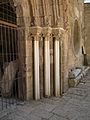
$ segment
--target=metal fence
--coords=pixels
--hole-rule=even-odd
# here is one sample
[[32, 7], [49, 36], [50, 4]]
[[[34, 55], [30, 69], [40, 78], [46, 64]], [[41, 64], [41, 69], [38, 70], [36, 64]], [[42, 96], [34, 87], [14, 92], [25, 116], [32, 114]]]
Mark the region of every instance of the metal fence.
[[15, 105], [17, 104], [17, 100], [22, 96], [22, 99], [24, 99], [23, 81], [25, 79], [22, 76], [22, 71], [20, 62], [20, 32], [19, 34], [20, 28], [19, 30], [16, 24], [16, 19], [15, 8], [11, 6], [9, 0], [0, 0], [0, 110], [3, 110], [11, 106], [11, 105]]
[[18, 32], [17, 28], [15, 28], [1, 24], [0, 25], [0, 109], [8, 108], [9, 105], [9, 108], [11, 104], [16, 104], [17, 100], [20, 96], [21, 93], [20, 86], [22, 87], [22, 96], [23, 94], [23, 83], [22, 72], [20, 64], [19, 47], [20, 47], [18, 36]]

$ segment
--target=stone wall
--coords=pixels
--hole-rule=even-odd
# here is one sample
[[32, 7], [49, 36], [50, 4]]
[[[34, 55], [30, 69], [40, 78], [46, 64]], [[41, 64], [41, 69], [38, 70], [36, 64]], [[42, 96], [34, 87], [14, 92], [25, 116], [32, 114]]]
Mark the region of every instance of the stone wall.
[[[67, 3], [67, 7], [66, 5], [67, 8], [64, 14], [65, 15], [66, 13], [67, 17], [66, 22], [63, 23], [67, 25], [64, 26], [66, 26], [65, 28], [67, 32], [67, 35], [68, 39], [66, 43], [67, 48], [66, 53], [67, 51], [66, 63], [65, 67], [66, 67], [65, 71], [66, 70], [65, 74], [67, 75], [68, 73], [66, 74], [67, 71], [72, 68], [78, 66], [82, 66], [83, 64], [82, 46], [84, 46], [84, 35], [83, 37], [84, 31], [84, 7], [83, 0], [82, 1], [78, 1], [74, 0], [74, 1], [69, 0]], [[64, 88], [68, 88], [66, 86], [67, 86], [66, 82], [67, 84], [66, 80], [64, 84], [65, 86]], [[78, 26], [78, 28], [74, 28], [77, 26]], [[76, 47], [76, 51], [75, 49]], [[67, 81], [67, 78], [66, 79]]]
[[[23, 34], [23, 38], [21, 42], [22, 60], [23, 62], [20, 63], [24, 64], [23, 70], [26, 77], [26, 89], [25, 93], [28, 100], [32, 98], [36, 95], [37, 96], [34, 91], [38, 92], [38, 98], [43, 97], [45, 96], [45, 90], [48, 86], [50, 90], [46, 90], [46, 92], [50, 92], [47, 94], [50, 96], [58, 94], [54, 92], [57, 91], [56, 85], [58, 81], [60, 85], [59, 95], [66, 91], [68, 88], [68, 71], [73, 67], [78, 66], [82, 66], [83, 60], [82, 50], [83, 42], [83, 27], [84, 29], [83, 22], [83, 13], [84, 7], [83, 0], [79, 1], [75, 0], [54, 0], [56, 1], [50, 0], [13, 0], [15, 5], [17, 9], [17, 23], [21, 30]], [[78, 37], [78, 43], [79, 43], [78, 47], [79, 47], [77, 52], [76, 52], [74, 43], [75, 43], [74, 39], [75, 35], [76, 37], [75, 41]], [[37, 60], [39, 56], [39, 68], [35, 71], [36, 67], [35, 60], [35, 56], [36, 58], [35, 53], [37, 55]], [[47, 84], [45, 89], [45, 80], [46, 78], [50, 79], [50, 81], [46, 80], [50, 85], [50, 86]], [[46, 49], [50, 52], [50, 56], [47, 52], [48, 55], [45, 55], [45, 49]], [[50, 66], [48, 66], [45, 64], [47, 60], [50, 60], [47, 64], [50, 62]], [[55, 62], [56, 61], [58, 62], [59, 59], [59, 68]], [[57, 73], [55, 67], [58, 67], [59, 72]], [[39, 47], [39, 54], [37, 54], [36, 53], [38, 49]], [[35, 86], [37, 82], [38, 86], [36, 88]], [[78, 28], [75, 28], [75, 27], [77, 23]], [[58, 50], [56, 46], [57, 46], [59, 47], [59, 52]], [[33, 45], [38, 45], [36, 49], [35, 46]], [[50, 32], [49, 29], [53, 32], [49, 33], [47, 33]], [[48, 40], [50, 42], [45, 42], [45, 40], [47, 41]], [[49, 31], [43, 31], [47, 29]], [[46, 71], [47, 74], [45, 74], [45, 69]], [[46, 43], [48, 45], [45, 47]], [[50, 70], [48, 68], [46, 67], [50, 67]], [[35, 84], [35, 79], [37, 80]], [[58, 53], [57, 52], [55, 53], [57, 49]], [[50, 57], [50, 59], [46, 57]], [[36, 60], [37, 64], [38, 64], [38, 60], [37, 62]], [[50, 75], [46, 75], [49, 74], [50, 72]], [[75, 31], [78, 30], [78, 32]], [[60, 55], [60, 57], [57, 56]], [[36, 77], [35, 75], [36, 72]], [[39, 94], [40, 91], [40, 96]]]
[[90, 3], [85, 3], [85, 8], [84, 6], [85, 14], [84, 12], [85, 20], [85, 48], [87, 56], [88, 64], [90, 64]]

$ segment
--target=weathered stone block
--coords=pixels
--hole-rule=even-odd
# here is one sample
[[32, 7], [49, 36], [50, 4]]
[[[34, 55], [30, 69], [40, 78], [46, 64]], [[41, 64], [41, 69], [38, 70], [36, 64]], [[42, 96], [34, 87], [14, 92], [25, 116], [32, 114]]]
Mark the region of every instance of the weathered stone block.
[[[73, 72], [69, 74], [69, 78], [68, 81], [69, 87], [73, 87], [77, 85], [86, 74], [89, 69], [89, 67], [86, 67], [86, 68], [82, 70], [81, 68], [80, 70], [78, 69]], [[73, 75], [73, 73], [74, 73], [74, 74]]]

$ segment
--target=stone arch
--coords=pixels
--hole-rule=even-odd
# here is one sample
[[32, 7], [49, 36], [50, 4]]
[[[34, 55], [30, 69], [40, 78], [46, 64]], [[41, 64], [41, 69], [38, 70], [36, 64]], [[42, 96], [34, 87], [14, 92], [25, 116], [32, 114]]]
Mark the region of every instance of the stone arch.
[[[22, 37], [22, 35], [19, 36], [18, 32], [19, 33], [18, 25], [17, 25], [17, 17], [18, 15], [16, 15], [17, 13], [16, 13], [17, 6], [16, 7], [13, 0], [12, 1], [11, 0], [8, 0], [4, 2], [1, 2], [1, 9], [3, 4], [3, 8], [4, 10], [2, 11], [3, 14], [6, 14], [4, 16], [7, 16], [3, 19], [3, 17], [2, 16], [0, 18], [1, 19], [1, 22], [0, 22], [0, 29], [2, 30], [0, 31], [2, 35], [0, 35], [0, 40], [1, 40], [1, 48], [6, 50], [2, 50], [0, 52], [3, 55], [1, 56], [4, 59], [2, 60], [2, 66], [5, 66], [5, 68], [3, 68], [3, 74], [2, 74], [2, 78], [1, 78], [2, 79], [2, 93], [6, 95], [8, 93], [10, 94], [10, 97], [12, 94], [15, 94], [15, 95], [18, 94], [17, 96], [18, 96], [18, 98], [21, 98], [21, 95], [19, 96], [19, 92], [18, 91], [19, 91], [18, 87], [16, 87], [15, 89], [13, 87], [15, 87], [15, 84], [16, 84], [16, 80], [15, 80], [17, 76], [17, 80], [19, 77], [20, 74], [19, 73], [21, 73], [22, 70], [21, 70], [21, 66], [20, 65], [21, 65], [21, 63], [19, 59], [21, 55], [21, 52], [19, 50], [22, 48], [20, 47], [21, 45], [19, 46], [19, 42], [21, 44], [21, 39], [20, 39]], [[7, 83], [6, 84], [4, 83], [3, 78], [6, 77], [7, 81], [9, 83], [9, 87], [7, 88]], [[5, 84], [5, 86], [6, 88], [5, 89], [7, 89], [6, 93], [4, 93], [5, 90], [3, 90], [3, 84]], [[9, 76], [7, 75], [6, 69], [9, 69], [7, 70], [9, 72]], [[14, 92], [12, 92], [12, 89], [14, 89]], [[15, 90], [15, 89], [18, 89], [18, 91]], [[7, 62], [7, 66], [5, 66]], [[13, 70], [12, 70], [12, 66], [13, 66]], [[6, 12], [6, 11], [9, 11], [9, 12]], [[21, 94], [21, 91], [20, 91], [20, 94]], [[9, 17], [7, 17], [9, 15]], [[20, 63], [19, 65], [18, 63]], [[9, 41], [7, 42], [7, 41]], [[12, 77], [12, 76], [14, 76]], [[14, 93], [14, 92], [16, 92]], [[7, 7], [8, 6], [8, 7]], [[20, 9], [21, 10], [21, 9]], [[4, 43], [4, 44], [3, 44]], [[22, 54], [23, 54], [23, 53]], [[15, 64], [16, 64], [16, 65]], [[15, 66], [14, 65], [15, 65]], [[20, 67], [19, 67], [20, 66]], [[9, 81], [9, 82], [8, 81]], [[19, 83], [18, 83], [19, 84]], [[17, 85], [18, 86], [18, 85]], [[19, 85], [20, 86], [20, 85]], [[18, 92], [18, 93], [17, 93]], [[23, 99], [23, 98], [22, 99]]]
[[40, 2], [39, 7], [39, 16], [41, 16], [39, 19], [40, 22], [41, 20], [40, 25], [41, 26], [43, 26], [45, 23], [45, 18], [44, 14], [45, 16], [44, 4], [43, 0], [39, 0], [39, 4]]
[[[31, 89], [33, 88], [29, 88], [32, 86], [28, 86], [31, 84], [32, 83], [29, 81], [33, 81], [28, 77], [27, 73], [28, 75], [27, 70], [29, 65], [28, 65], [31, 58], [30, 57], [32, 56], [29, 56], [33, 53], [31, 53], [32, 49], [32, 47], [28, 48], [28, 47], [33, 44], [30, 44], [31, 41], [28, 42], [30, 43], [27, 42], [29, 38], [28, 37], [29, 33], [29, 29], [31, 17], [32, 10], [30, 14], [29, 6], [30, 8], [28, 0], [9, 0], [10, 3], [12, 7], [15, 7], [16, 9], [17, 25], [17, 29], [19, 38], [19, 42], [18, 40], [20, 46], [19, 47], [19, 52], [20, 64], [20, 68], [23, 74], [22, 73], [24, 80], [23, 78], [23, 83], [24, 87], [23, 85], [24, 89], [23, 87], [24, 91], [23, 89], [24, 93], [24, 99], [26, 99], [30, 98], [30, 95], [32, 98], [32, 95], [29, 94], [29, 90], [32, 94], [32, 90]], [[30, 49], [30, 53], [29, 51]], [[29, 82], [27, 82], [28, 80]], [[29, 83], [30, 83], [29, 85], [28, 83]], [[30, 73], [29, 74], [30, 76]], [[21, 96], [22, 98], [22, 95]]]
[[30, 0], [13, 0], [15, 1], [14, 3], [17, 8], [17, 14], [18, 24], [20, 32], [21, 36], [22, 35], [20, 44], [21, 46], [21, 55], [23, 56], [20, 56], [23, 61], [22, 65], [23, 69], [23, 76], [25, 77], [24, 82], [25, 85], [24, 88], [25, 99], [27, 99], [28, 100], [33, 98], [33, 64], [32, 66], [33, 60], [32, 62], [33, 58], [32, 52], [33, 48], [33, 44], [32, 41], [29, 37], [30, 34], [29, 31], [30, 33], [29, 29], [31, 25], [31, 21], [33, 16], [33, 10], [32, 1]]
[[31, 18], [31, 27], [34, 23], [33, 22], [34, 19], [33, 8], [32, 2], [29, 0], [28, 1], [29, 5], [29, 9]]
[[29, 8], [29, 4], [28, 0], [22, 0], [24, 1], [18, 0], [12, 0], [14, 4], [14, 5], [16, 8], [17, 19], [18, 17], [19, 21], [21, 17], [23, 19], [23, 23], [24, 25], [22, 26], [28, 26], [29, 19], [27, 19], [31, 17], [30, 16], [29, 11], [30, 13]]

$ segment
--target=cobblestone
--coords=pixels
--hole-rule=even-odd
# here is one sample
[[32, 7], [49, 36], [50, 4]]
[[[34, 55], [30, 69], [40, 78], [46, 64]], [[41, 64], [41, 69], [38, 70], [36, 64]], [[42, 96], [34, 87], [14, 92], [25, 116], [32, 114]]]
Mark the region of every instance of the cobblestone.
[[18, 104], [16, 108], [8, 109], [10, 110], [0, 112], [0, 120], [90, 120], [90, 71], [88, 74], [82, 81], [79, 85], [74, 88], [70, 88], [62, 97], [57, 97], [45, 98], [38, 101], [33, 101], [25, 102], [22, 104]]

